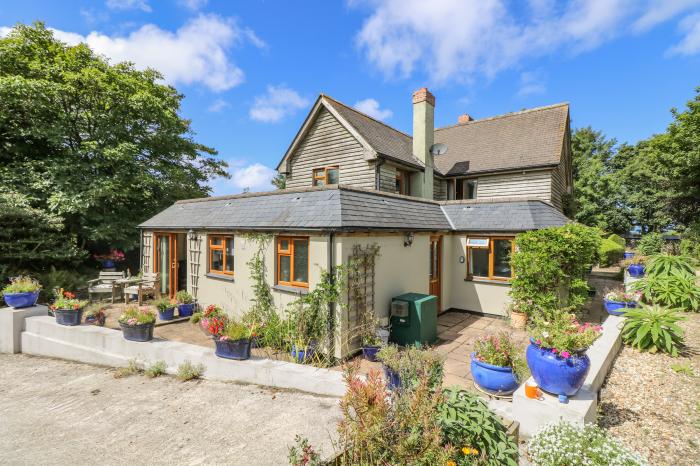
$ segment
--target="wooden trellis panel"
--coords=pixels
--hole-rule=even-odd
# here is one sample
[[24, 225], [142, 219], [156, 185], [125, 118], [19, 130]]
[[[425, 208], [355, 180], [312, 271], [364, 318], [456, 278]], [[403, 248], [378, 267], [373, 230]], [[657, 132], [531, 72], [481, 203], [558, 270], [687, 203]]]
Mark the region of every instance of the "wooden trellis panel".
[[195, 233], [188, 234], [189, 273], [191, 293], [195, 300], [198, 298], [198, 286], [200, 266], [202, 236]]
[[142, 241], [142, 262], [141, 264], [143, 273], [151, 273], [152, 253], [153, 248], [152, 245], [152, 240], [153, 236], [152, 233], [145, 233], [144, 231]]
[[377, 247], [373, 245], [369, 245], [364, 247], [360, 245], [354, 245], [350, 261], [350, 265], [348, 275], [348, 326], [351, 338], [350, 343], [353, 348], [360, 345], [359, 337], [353, 330], [361, 327], [366, 324], [365, 316], [374, 315], [375, 293], [375, 259], [377, 255]]

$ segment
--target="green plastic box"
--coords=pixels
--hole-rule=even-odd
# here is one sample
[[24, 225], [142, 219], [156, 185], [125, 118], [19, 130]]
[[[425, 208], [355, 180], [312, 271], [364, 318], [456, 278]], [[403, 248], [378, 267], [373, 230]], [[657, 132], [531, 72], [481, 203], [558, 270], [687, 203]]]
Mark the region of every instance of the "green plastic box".
[[[401, 346], [431, 344], [437, 340], [437, 296], [415, 293], [407, 293], [396, 297], [392, 301], [391, 327], [389, 340]], [[392, 304], [403, 302], [408, 304], [407, 313], [400, 312], [399, 306]]]

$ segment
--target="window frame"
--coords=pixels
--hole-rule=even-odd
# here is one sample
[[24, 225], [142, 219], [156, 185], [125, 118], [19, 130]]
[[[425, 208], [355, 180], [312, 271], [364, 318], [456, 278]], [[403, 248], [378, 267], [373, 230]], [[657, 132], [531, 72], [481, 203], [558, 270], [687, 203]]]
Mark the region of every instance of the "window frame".
[[[309, 237], [305, 236], [277, 236], [275, 248], [276, 262], [276, 270], [275, 274], [276, 284], [279, 285], [309, 289], [309, 282], [300, 282], [294, 281], [294, 264], [295, 262], [294, 241], [305, 241], [307, 245], [307, 280], [310, 272], [310, 244]], [[290, 281], [284, 281], [280, 279], [281, 265], [281, 258], [286, 256], [290, 257]], [[288, 245], [287, 249], [280, 249], [281, 241], [288, 240]]]
[[[488, 247], [484, 248], [480, 248], [468, 246], [467, 247], [465, 242], [466, 254], [466, 258], [465, 262], [466, 266], [466, 280], [485, 280], [503, 282], [510, 282], [514, 277], [513, 270], [511, 266], [511, 277], [506, 277], [494, 276], [493, 272], [495, 255], [494, 254], [494, 249], [495, 241], [500, 240], [506, 240], [511, 242], [511, 256], [515, 251], [515, 236], [509, 236], [470, 235], [466, 237], [467, 242], [471, 237], [475, 238], [484, 239], [488, 238], [489, 242]], [[470, 255], [471, 249], [488, 249], [488, 277], [471, 275], [469, 272], [470, 268]]]
[[[454, 200], [472, 200], [477, 199], [478, 179], [468, 178], [459, 178], [454, 180]], [[467, 197], [469, 190], [468, 184], [473, 186], [473, 197]], [[461, 197], [458, 196], [458, 192], [461, 192]], [[458, 185], [461, 189], [457, 189]]]
[[[216, 275], [221, 275], [229, 277], [235, 276], [235, 248], [234, 235], [226, 234], [213, 234], [207, 236], [208, 256], [208, 260], [207, 267], [208, 273]], [[226, 241], [229, 240], [234, 244], [233, 252], [233, 262], [231, 271], [226, 270], [227, 261], [226, 248]], [[222, 270], [213, 269], [212, 266], [213, 252], [218, 250], [220, 250], [222, 254]], [[212, 240], [217, 238], [222, 240], [220, 245], [213, 245]]]
[[395, 192], [398, 194], [405, 195], [410, 195], [410, 176], [409, 172], [400, 169], [396, 169], [396, 181], [399, 185], [399, 189]]
[[[339, 181], [340, 171], [338, 165], [333, 165], [317, 168], [312, 169], [312, 186], [322, 186], [317, 184], [317, 181], [323, 180], [325, 186], [329, 185], [328, 178], [328, 171], [334, 169], [338, 171], [338, 185]], [[322, 176], [318, 176], [317, 173], [322, 173]]]

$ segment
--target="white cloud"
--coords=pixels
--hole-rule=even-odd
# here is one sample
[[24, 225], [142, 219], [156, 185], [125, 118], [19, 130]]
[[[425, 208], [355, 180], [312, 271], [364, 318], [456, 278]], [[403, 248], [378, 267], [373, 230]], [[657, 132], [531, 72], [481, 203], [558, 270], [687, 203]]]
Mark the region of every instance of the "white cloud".
[[677, 44], [668, 49], [667, 54], [670, 55], [692, 55], [700, 52], [700, 13], [686, 17], [680, 24], [681, 30], [685, 32], [685, 37]]
[[393, 115], [392, 111], [388, 109], [381, 109], [378, 101], [372, 98], [368, 98], [355, 103], [354, 108], [374, 118], [382, 121], [389, 118]]
[[298, 110], [303, 108], [309, 105], [309, 101], [301, 96], [295, 91], [283, 85], [277, 86], [269, 85], [265, 94], [255, 97], [254, 103], [249, 112], [250, 118], [257, 121], [266, 122], [270, 123], [279, 121], [285, 117], [293, 114]]
[[539, 71], [530, 71], [528, 72], [524, 72], [520, 74], [520, 86], [518, 92], [518, 96], [523, 97], [527, 97], [533, 95], [542, 94], [546, 92], [546, 87], [544, 83], [544, 79]]
[[107, 0], [106, 5], [109, 9], [116, 10], [140, 10], [146, 12], [151, 12], [152, 10], [150, 6], [146, 0]]
[[[640, 30], [671, 19], [694, 8], [700, 8], [700, 0], [576, 0], [564, 3], [553, 0], [530, 0], [515, 12], [508, 0], [435, 0], [428, 2], [421, 0], [350, 0], [351, 6], [364, 6], [371, 11], [356, 37], [357, 44], [368, 60], [389, 78], [401, 77], [406, 78], [418, 72], [428, 76], [437, 83], [448, 81], [467, 82], [479, 73], [491, 77], [503, 70], [517, 66], [525, 59], [552, 53], [578, 53], [595, 48], [617, 36]], [[692, 39], [692, 27], [687, 36]]]
[[179, 0], [178, 3], [182, 6], [190, 10], [195, 11], [199, 10], [208, 4], [208, 0]]
[[209, 106], [207, 109], [210, 112], [216, 113], [221, 111], [222, 110], [227, 107], [229, 107], [229, 103], [222, 99], [218, 99], [213, 102]]
[[237, 190], [242, 191], [247, 189], [251, 191], [269, 191], [273, 189], [271, 182], [272, 178], [276, 175], [276, 171], [271, 168], [259, 163], [254, 163], [246, 166], [234, 166], [228, 171], [231, 175], [230, 184]]
[[[85, 36], [71, 32], [52, 29], [57, 38], [71, 45], [83, 42], [87, 43], [95, 52], [105, 55], [113, 62], [132, 61], [138, 69], [154, 68], [163, 74], [166, 82], [173, 84], [203, 84], [214, 91], [223, 91], [234, 87], [244, 80], [244, 72], [229, 59], [228, 52], [233, 46], [251, 42], [256, 48], [266, 45], [249, 29], [240, 27], [235, 20], [223, 18], [212, 14], [200, 14], [174, 32], [162, 29], [153, 24], [147, 24], [125, 36], [110, 36], [94, 31]], [[0, 35], [6, 35], [10, 28], [0, 27]]]

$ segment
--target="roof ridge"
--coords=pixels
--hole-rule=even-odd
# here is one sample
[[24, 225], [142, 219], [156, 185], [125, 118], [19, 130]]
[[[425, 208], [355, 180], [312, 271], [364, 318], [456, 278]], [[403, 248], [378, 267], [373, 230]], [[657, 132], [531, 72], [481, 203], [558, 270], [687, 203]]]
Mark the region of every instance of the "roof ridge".
[[348, 109], [380, 124], [411, 139], [412, 139], [412, 136], [377, 119], [367, 114], [347, 105], [328, 95], [321, 92], [321, 96], [330, 100], [333, 102], [338, 104]]
[[459, 127], [464, 127], [473, 125], [482, 122], [492, 121], [503, 118], [541, 111], [548, 110], [559, 107], [566, 106], [570, 106], [569, 102], [562, 102], [554, 104], [516, 111], [480, 119], [476, 119], [465, 123], [458, 123], [434, 129], [437, 131]]

